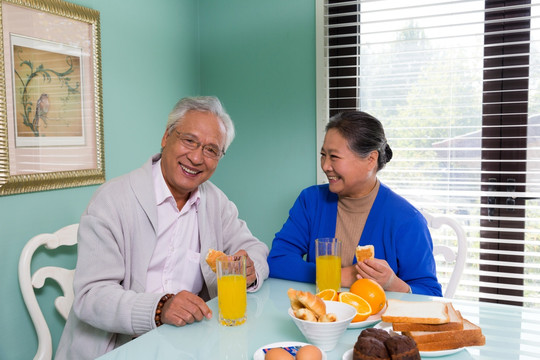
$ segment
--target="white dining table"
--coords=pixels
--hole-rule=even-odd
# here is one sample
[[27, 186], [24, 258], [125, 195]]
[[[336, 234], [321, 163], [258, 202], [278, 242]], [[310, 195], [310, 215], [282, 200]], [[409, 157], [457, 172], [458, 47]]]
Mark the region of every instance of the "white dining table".
[[[181, 327], [163, 325], [102, 356], [99, 360], [204, 359], [251, 360], [257, 350], [265, 345], [280, 342], [308, 342], [288, 315], [289, 301], [286, 291], [291, 288], [315, 293], [315, 284], [297, 282], [271, 278], [266, 280], [260, 290], [247, 296], [247, 320], [245, 324], [235, 327], [220, 326], [217, 320], [218, 310], [217, 297], [207, 302], [213, 313], [213, 318]], [[540, 359], [540, 309], [534, 309], [508, 305], [431, 297], [422, 295], [387, 292], [387, 298], [415, 301], [451, 301], [455, 309], [461, 312], [463, 317], [480, 326], [486, 339], [486, 345], [465, 348], [455, 353], [438, 358], [442, 360], [484, 359], [486, 360], [509, 360]], [[345, 353], [352, 348], [363, 328], [346, 329], [334, 350], [325, 353], [327, 360], [342, 360]], [[423, 353], [422, 359], [434, 358]]]

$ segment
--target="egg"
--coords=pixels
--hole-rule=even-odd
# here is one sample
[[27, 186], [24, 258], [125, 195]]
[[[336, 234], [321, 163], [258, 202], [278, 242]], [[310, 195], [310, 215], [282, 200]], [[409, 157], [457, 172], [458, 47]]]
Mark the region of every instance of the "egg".
[[265, 356], [265, 360], [293, 360], [295, 359], [290, 353], [285, 350], [281, 348], [273, 348], [268, 351], [267, 351]]
[[298, 350], [296, 356], [296, 360], [322, 360], [322, 354], [320, 350], [320, 349], [315, 346], [311, 345], [305, 345]]

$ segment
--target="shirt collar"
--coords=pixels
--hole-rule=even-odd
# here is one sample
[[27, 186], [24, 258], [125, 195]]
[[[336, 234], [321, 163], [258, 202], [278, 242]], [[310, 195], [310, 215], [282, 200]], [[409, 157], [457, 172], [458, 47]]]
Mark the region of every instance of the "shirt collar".
[[[156, 200], [156, 205], [160, 205], [167, 201], [176, 202], [171, 192], [166, 183], [161, 170], [161, 158], [158, 161], [152, 164], [152, 170], [155, 196]], [[198, 188], [191, 193], [186, 203], [187, 207], [188, 208], [194, 205], [197, 207], [200, 202], [200, 193]]]

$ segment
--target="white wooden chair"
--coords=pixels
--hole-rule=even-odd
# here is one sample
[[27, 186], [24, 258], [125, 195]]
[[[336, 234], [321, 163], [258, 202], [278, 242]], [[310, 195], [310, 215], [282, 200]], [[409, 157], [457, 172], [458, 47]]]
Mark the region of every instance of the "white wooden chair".
[[51, 266], [42, 267], [31, 274], [31, 262], [35, 251], [41, 246], [45, 246], [46, 249], [53, 250], [61, 246], [74, 246], [77, 242], [77, 238], [78, 224], [73, 224], [60, 229], [53, 234], [41, 234], [30, 239], [23, 249], [19, 261], [19, 266], [18, 270], [20, 287], [23, 297], [25, 303], [36, 330], [38, 341], [38, 348], [33, 360], [48, 360], [52, 359], [52, 340], [50, 331], [39, 305], [33, 288], [42, 288], [46, 279], [50, 278], [54, 280], [59, 284], [64, 295], [56, 298], [54, 303], [57, 310], [65, 320], [67, 318], [72, 306], [74, 297], [73, 286], [73, 278], [74, 270]]
[[[428, 226], [430, 229], [434, 243], [433, 253], [436, 258], [441, 255], [444, 259], [444, 262], [448, 264], [454, 263], [448, 283], [444, 292], [444, 297], [449, 298], [453, 298], [454, 296], [465, 266], [467, 254], [467, 240], [465, 232], [458, 222], [452, 218], [445, 216], [434, 216], [423, 211], [423, 214], [427, 221]], [[456, 244], [451, 247], [451, 246], [437, 242], [433, 229], [441, 229], [445, 224], [452, 229], [456, 236], [456, 240], [448, 241]]]

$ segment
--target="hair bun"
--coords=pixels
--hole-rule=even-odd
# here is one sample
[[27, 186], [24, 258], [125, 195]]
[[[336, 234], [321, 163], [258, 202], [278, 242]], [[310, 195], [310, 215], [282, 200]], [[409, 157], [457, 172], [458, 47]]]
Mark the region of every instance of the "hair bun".
[[386, 163], [389, 163], [393, 156], [393, 153], [389, 145], [387, 143], [385, 147]]

